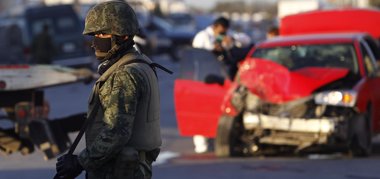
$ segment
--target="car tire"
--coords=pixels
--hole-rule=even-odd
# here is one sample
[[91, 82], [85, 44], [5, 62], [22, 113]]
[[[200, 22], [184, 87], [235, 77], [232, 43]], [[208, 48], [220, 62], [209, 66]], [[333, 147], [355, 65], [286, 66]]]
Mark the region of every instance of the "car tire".
[[240, 115], [233, 117], [223, 115], [219, 120], [218, 124], [217, 133], [215, 141], [215, 153], [217, 157], [226, 157], [243, 156], [248, 154], [248, 150], [247, 145], [243, 140], [242, 142], [242, 137], [244, 134], [244, 127], [242, 123], [242, 119], [241, 115]]
[[371, 110], [368, 110], [367, 113], [363, 114], [359, 114], [354, 117], [350, 120], [350, 128], [351, 134], [350, 136], [351, 140], [349, 145], [350, 153], [353, 157], [367, 157], [371, 154], [372, 148], [372, 142], [371, 121]]

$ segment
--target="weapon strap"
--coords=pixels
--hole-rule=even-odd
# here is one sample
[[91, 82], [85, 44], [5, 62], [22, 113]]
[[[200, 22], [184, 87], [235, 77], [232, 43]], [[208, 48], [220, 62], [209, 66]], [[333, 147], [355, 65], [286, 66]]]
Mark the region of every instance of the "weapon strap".
[[98, 110], [100, 106], [100, 103], [98, 95], [99, 88], [100, 83], [98, 81], [95, 85], [93, 94], [91, 95], [95, 95], [94, 100], [94, 106], [85, 120], [85, 122], [82, 126], [79, 132], [71, 146], [67, 154], [72, 155], [75, 150], [83, 135], [86, 129], [94, 120]]
[[142, 59], [137, 59], [139, 58], [135, 59], [134, 59], [127, 62], [126, 64], [137, 63], [143, 63], [149, 65], [154, 71], [155, 72], [156, 72], [155, 69], [158, 68], [165, 72], [169, 74], [173, 74], [174, 73], [170, 70], [166, 68], [159, 64], [155, 63], [150, 63]]

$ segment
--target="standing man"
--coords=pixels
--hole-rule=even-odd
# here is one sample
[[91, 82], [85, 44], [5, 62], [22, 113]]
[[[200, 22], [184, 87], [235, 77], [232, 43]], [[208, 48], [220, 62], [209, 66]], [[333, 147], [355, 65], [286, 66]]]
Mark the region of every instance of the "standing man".
[[36, 35], [34, 39], [32, 41], [31, 47], [32, 61], [37, 64], [51, 64], [51, 60], [55, 50], [51, 35], [49, 33], [49, 28], [48, 24], [44, 24], [40, 33]]
[[161, 144], [159, 109], [159, 89], [156, 75], [152, 65], [152, 61], [135, 49], [133, 38], [138, 32], [139, 27], [135, 12], [125, 1], [108, 1], [99, 4], [90, 9], [85, 21], [85, 26], [83, 34], [94, 36], [93, 45], [96, 57], [101, 61], [98, 71], [101, 75], [94, 86], [89, 102], [88, 118], [92, 113], [96, 114], [86, 130], [86, 146], [78, 156], [66, 154], [58, 159], [57, 166], [57, 176], [63, 179], [76, 178], [84, 169], [87, 173], [87, 179], [123, 179], [128, 178], [149, 179], [152, 175], [152, 163], [157, 158]]
[[193, 40], [192, 46], [195, 48], [199, 48], [208, 50], [219, 56], [220, 55], [222, 55], [227, 51], [233, 47], [233, 40], [231, 36], [227, 35], [228, 30], [230, 26], [230, 24], [229, 20], [223, 17], [220, 17], [215, 20], [211, 26], [209, 26], [205, 29], [197, 33]]
[[[197, 33], [193, 40], [192, 46], [195, 48], [199, 48], [211, 51], [217, 56], [219, 60], [223, 62], [224, 66], [229, 64], [228, 52], [233, 46], [233, 41], [231, 37], [227, 35], [228, 30], [230, 26], [229, 20], [223, 17], [219, 17], [214, 21], [212, 25], [209, 26], [205, 29]], [[196, 153], [204, 153], [209, 151], [211, 140], [201, 135], [195, 135], [193, 138], [195, 148], [194, 149]]]
[[266, 39], [269, 39], [279, 36], [279, 31], [278, 27], [274, 26], [273, 26], [269, 28], [268, 29], [266, 35]]

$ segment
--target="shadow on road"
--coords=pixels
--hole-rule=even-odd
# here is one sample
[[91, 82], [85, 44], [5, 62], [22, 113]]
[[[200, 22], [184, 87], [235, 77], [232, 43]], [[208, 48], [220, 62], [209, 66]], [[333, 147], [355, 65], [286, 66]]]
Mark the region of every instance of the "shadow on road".
[[[0, 170], [1, 176], [0, 174], [0, 179], [53, 179], [53, 178], [55, 174], [55, 169], [53, 168], [49, 169], [20, 169], [14, 170], [16, 169], [8, 170]], [[83, 171], [82, 174], [75, 179], [83, 179], [85, 178], [84, 174], [85, 175]]]
[[[196, 162], [213, 161], [217, 161], [221, 162], [226, 161], [240, 160], [249, 159], [277, 159], [281, 158], [304, 159], [308, 159], [312, 160], [319, 159], [349, 159], [355, 157], [350, 156], [348, 152], [343, 149], [339, 149], [331, 151], [322, 151], [316, 152], [317, 151], [312, 151], [296, 154], [292, 152], [287, 152], [283, 151], [275, 153], [269, 152], [265, 154], [254, 156], [245, 156], [235, 157], [223, 158], [219, 158], [212, 152], [201, 154], [191, 153], [183, 154], [179, 157], [173, 160], [180, 161]], [[365, 158], [376, 158], [380, 157], [380, 143], [373, 143], [372, 155], [369, 157], [362, 157]]]

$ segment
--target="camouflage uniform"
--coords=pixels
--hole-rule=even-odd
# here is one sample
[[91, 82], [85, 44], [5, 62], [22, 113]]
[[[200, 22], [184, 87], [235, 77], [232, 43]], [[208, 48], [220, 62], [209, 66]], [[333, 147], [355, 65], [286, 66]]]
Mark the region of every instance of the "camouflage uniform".
[[[132, 48], [122, 54], [120, 58], [105, 71], [97, 81], [89, 100], [89, 112], [93, 110], [96, 103], [100, 103], [100, 107], [98, 111], [95, 119], [92, 123], [86, 130], [86, 148], [79, 154], [78, 159], [79, 163], [87, 171], [87, 178], [92, 179], [106, 179], [110, 178], [114, 179], [135, 178], [151, 178], [152, 167], [151, 164], [156, 157], [152, 152], [159, 148], [161, 144], [159, 113], [159, 94], [157, 78], [154, 70], [148, 64], [153, 62], [144, 55]], [[89, 13], [86, 19], [84, 34], [88, 34], [92, 35], [97, 32], [115, 35], [132, 35], [136, 34], [138, 30], [136, 17], [134, 13], [127, 3], [112, 1], [103, 3], [94, 7]], [[110, 56], [117, 54], [119, 47], [117, 45], [111, 49]], [[135, 59], [143, 60], [147, 63], [128, 63]], [[120, 13], [126, 17], [120, 19]], [[123, 23], [127, 23], [122, 28]]]
[[[90, 179], [101, 178], [124, 178], [131, 175], [140, 175], [135, 178], [150, 178], [151, 174], [151, 159], [141, 160], [139, 152], [147, 152], [153, 150], [161, 145], [161, 141], [159, 125], [159, 113], [158, 84], [154, 73], [148, 65], [137, 63], [126, 65], [121, 65], [126, 62], [126, 58], [122, 58], [103, 74], [97, 82], [95, 86], [89, 102], [89, 112], [97, 100], [94, 98], [98, 98], [101, 104], [101, 108], [98, 112], [95, 121], [86, 129], [86, 149], [81, 152], [79, 156], [79, 162], [86, 170]], [[104, 84], [98, 89], [100, 84]]]

